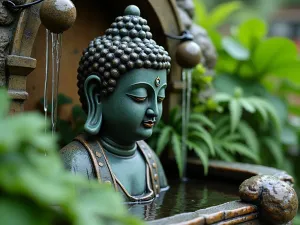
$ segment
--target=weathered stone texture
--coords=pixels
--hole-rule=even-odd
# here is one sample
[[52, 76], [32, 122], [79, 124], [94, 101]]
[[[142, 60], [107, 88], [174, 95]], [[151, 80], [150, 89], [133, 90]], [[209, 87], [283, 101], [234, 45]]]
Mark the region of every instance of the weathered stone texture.
[[201, 27], [193, 22], [194, 12], [194, 5], [192, 0], [177, 0], [178, 12], [181, 19], [183, 25], [186, 30], [190, 30], [190, 31], [194, 36], [194, 40], [200, 47], [202, 51], [203, 56], [201, 60], [202, 64], [209, 69], [213, 69], [215, 65], [217, 59], [217, 55], [216, 50], [212, 42], [205, 29]]
[[245, 180], [240, 186], [239, 191], [241, 199], [244, 201], [252, 203], [259, 207], [260, 217], [263, 220], [271, 224], [282, 225], [287, 223], [292, 220], [295, 216], [297, 212], [298, 208], [298, 200], [297, 195], [295, 191], [289, 183], [285, 182], [274, 176], [262, 175], [258, 175]]

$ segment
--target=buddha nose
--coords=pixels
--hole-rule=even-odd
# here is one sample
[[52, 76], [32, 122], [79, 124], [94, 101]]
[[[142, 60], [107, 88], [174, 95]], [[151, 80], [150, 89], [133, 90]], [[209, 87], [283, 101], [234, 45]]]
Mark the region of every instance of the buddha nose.
[[150, 118], [156, 118], [158, 116], [157, 113], [155, 113], [153, 109], [149, 108], [148, 108], [146, 112], [146, 116]]

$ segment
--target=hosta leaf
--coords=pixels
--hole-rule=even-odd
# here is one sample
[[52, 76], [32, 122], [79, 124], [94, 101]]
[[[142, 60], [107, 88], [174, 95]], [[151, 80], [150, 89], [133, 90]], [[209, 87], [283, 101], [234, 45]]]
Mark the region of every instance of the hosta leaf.
[[239, 153], [239, 154], [247, 157], [248, 158], [253, 160], [254, 162], [259, 163], [260, 161], [259, 156], [250, 149], [244, 145], [239, 143], [224, 143], [223, 146], [226, 149], [232, 152], [234, 152]]
[[238, 42], [231, 37], [224, 37], [222, 40], [222, 45], [225, 51], [234, 59], [240, 61], [245, 61], [249, 59], [250, 55], [250, 54], [249, 50], [244, 47]]
[[188, 148], [193, 149], [200, 159], [203, 165], [204, 169], [204, 174], [206, 175], [208, 172], [209, 161], [208, 160], [208, 155], [205, 153], [204, 148], [205, 148], [204, 145], [200, 144], [201, 143], [197, 144], [193, 142], [187, 141], [187, 144]]
[[156, 151], [159, 156], [161, 153], [169, 142], [170, 140], [170, 134], [172, 130], [172, 127], [168, 126], [167, 126], [162, 129], [164, 130], [162, 130], [157, 142], [157, 146]]
[[232, 99], [229, 104], [229, 107], [231, 119], [231, 133], [233, 133], [236, 129], [240, 121], [242, 115], [242, 111], [241, 102], [240, 104], [239, 99]]
[[172, 140], [171, 138], [172, 147], [175, 157], [176, 162], [178, 167], [179, 172], [179, 176], [182, 177], [183, 177], [183, 160], [181, 146], [180, 137], [176, 133], [172, 133]]
[[207, 27], [207, 11], [205, 5], [202, 1], [196, 0], [193, 1], [195, 8], [195, 22], [198, 24], [204, 26], [202, 27]]
[[258, 42], [262, 39], [264, 38], [267, 33], [267, 26], [265, 22], [259, 19], [250, 19], [240, 25], [238, 29], [238, 37], [240, 41], [242, 44], [250, 49], [253, 49]]
[[192, 113], [190, 116], [190, 122], [198, 122], [202, 124], [206, 125], [211, 128], [214, 129], [215, 127], [214, 123], [209, 119], [205, 116], [201, 114], [197, 113]]
[[210, 135], [206, 135], [205, 133], [197, 132], [191, 132], [190, 136], [193, 136], [199, 138], [203, 140], [203, 142], [205, 142], [209, 149], [211, 154], [214, 156], [215, 155], [214, 146], [213, 148], [213, 143], [212, 139]]
[[219, 4], [213, 9], [209, 17], [208, 22], [210, 28], [216, 28], [223, 23], [224, 23], [225, 20], [236, 11], [241, 8], [241, 3], [238, 1], [233, 1], [231, 2], [230, 2]]
[[297, 48], [295, 44], [290, 40], [286, 38], [280, 37], [273, 37], [263, 41], [258, 45], [253, 54], [253, 63], [255, 67], [256, 67], [260, 74], [266, 74], [271, 71], [273, 71], [273, 67], [278, 67], [282, 66], [285, 67], [286, 62], [290, 61], [291, 60], [295, 60], [297, 57]]
[[270, 152], [274, 158], [277, 166], [278, 168], [282, 168], [281, 167], [283, 163], [284, 157], [283, 150], [279, 142], [274, 140], [275, 139], [269, 138], [265, 138], [264, 137], [263, 142]]
[[245, 122], [243, 121], [242, 120], [239, 124], [238, 129], [239, 134], [242, 135], [245, 141], [249, 147], [250, 148], [257, 153], [259, 152], [259, 141], [257, 137], [255, 132], [252, 127]]

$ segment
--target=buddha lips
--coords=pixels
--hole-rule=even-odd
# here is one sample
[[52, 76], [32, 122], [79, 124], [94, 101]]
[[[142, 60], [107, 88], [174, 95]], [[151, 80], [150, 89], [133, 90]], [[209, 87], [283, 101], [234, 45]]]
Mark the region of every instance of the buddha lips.
[[148, 121], [143, 121], [143, 124], [145, 128], [152, 128], [155, 124], [155, 120], [146, 120]]

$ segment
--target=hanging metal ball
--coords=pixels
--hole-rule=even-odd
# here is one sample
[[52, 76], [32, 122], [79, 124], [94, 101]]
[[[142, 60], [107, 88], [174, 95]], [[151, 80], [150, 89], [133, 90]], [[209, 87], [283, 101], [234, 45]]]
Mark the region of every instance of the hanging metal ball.
[[49, 30], [54, 33], [62, 33], [70, 28], [74, 23], [76, 19], [76, 9], [73, 3], [69, 0], [45, 0], [42, 4], [40, 10], [40, 18], [43, 25]]
[[176, 60], [179, 65], [183, 68], [192, 68], [199, 64], [201, 59], [202, 54], [200, 46], [193, 41], [184, 41], [178, 45], [176, 52]]

